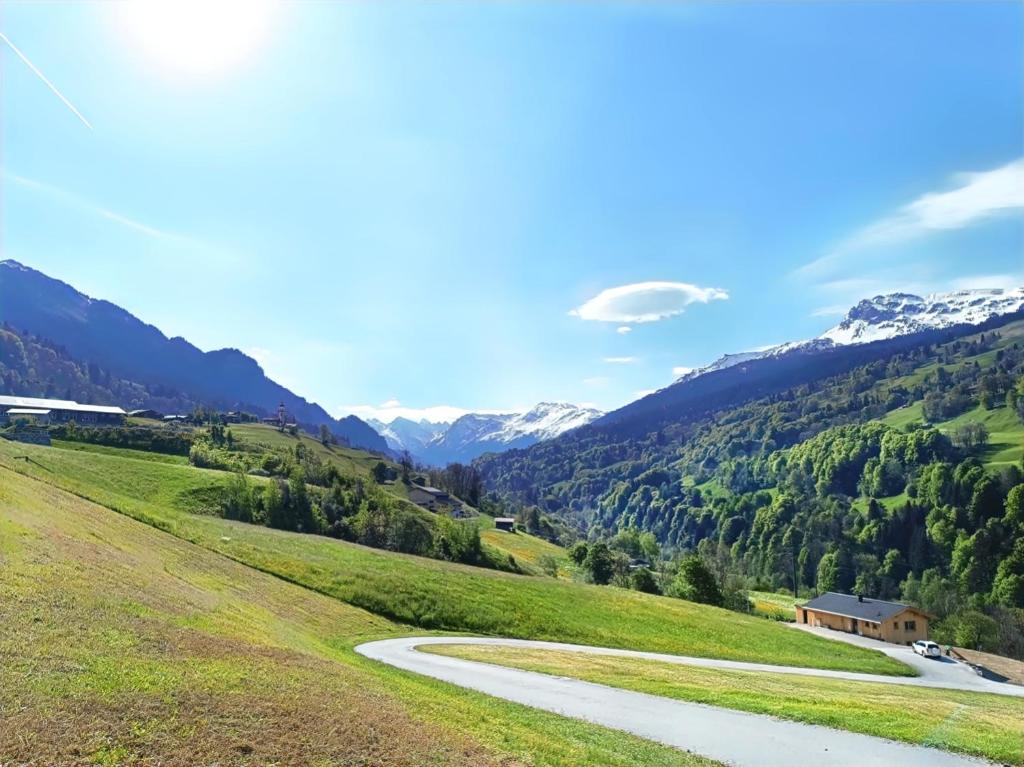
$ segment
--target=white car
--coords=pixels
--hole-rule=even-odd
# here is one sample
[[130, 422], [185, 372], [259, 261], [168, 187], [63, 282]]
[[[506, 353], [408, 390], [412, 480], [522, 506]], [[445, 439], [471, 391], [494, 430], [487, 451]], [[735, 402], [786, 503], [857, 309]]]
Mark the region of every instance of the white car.
[[913, 643], [913, 648], [914, 652], [925, 657], [936, 658], [940, 658], [942, 653], [940, 647], [936, 642], [928, 640], [919, 640]]

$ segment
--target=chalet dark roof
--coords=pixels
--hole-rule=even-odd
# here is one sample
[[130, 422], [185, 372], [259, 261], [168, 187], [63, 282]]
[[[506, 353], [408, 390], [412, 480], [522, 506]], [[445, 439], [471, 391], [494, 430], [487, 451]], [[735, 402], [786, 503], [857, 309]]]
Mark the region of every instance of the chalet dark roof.
[[877, 623], [884, 621], [910, 607], [904, 604], [866, 598], [860, 599], [856, 596], [831, 592], [828, 592], [805, 603], [802, 607], [807, 609], [844, 616]]

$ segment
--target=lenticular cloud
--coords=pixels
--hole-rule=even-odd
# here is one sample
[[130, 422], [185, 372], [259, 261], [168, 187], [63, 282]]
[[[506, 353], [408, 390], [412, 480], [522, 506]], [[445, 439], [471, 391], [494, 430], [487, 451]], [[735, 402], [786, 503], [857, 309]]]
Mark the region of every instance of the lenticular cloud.
[[657, 321], [683, 313], [686, 307], [694, 302], [707, 303], [711, 301], [728, 299], [727, 291], [716, 288], [705, 288], [686, 283], [655, 281], [621, 286], [604, 290], [569, 313], [585, 320], [622, 323], [644, 323]]

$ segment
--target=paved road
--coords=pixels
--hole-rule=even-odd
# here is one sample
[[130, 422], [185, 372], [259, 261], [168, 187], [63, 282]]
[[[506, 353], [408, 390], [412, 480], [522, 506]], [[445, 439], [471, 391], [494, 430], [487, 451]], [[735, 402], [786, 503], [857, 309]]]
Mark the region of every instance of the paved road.
[[991, 763], [925, 747], [909, 745], [874, 737], [699, 704], [690, 703], [571, 679], [420, 652], [415, 648], [431, 644], [472, 644], [560, 650], [649, 659], [706, 667], [792, 673], [904, 684], [928, 684], [928, 679], [910, 679], [744, 663], [535, 641], [463, 637], [410, 637], [368, 643], [355, 647], [357, 653], [393, 666], [532, 707], [606, 726], [740, 767], [863, 767], [867, 765], [899, 765], [903, 767], [977, 767]]

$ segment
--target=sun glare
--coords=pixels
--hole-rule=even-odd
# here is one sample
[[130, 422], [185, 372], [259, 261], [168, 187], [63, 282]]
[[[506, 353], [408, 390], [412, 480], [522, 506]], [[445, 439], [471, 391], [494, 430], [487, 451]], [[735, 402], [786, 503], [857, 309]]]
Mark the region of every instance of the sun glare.
[[124, 40], [139, 52], [142, 58], [170, 73], [201, 77], [225, 74], [245, 64], [268, 36], [280, 6], [273, 0], [135, 0], [114, 5], [115, 21]]

